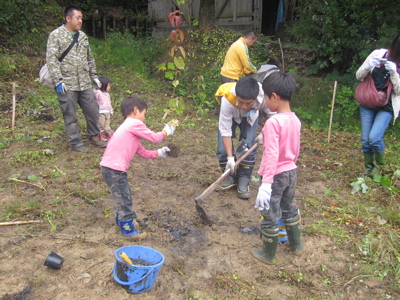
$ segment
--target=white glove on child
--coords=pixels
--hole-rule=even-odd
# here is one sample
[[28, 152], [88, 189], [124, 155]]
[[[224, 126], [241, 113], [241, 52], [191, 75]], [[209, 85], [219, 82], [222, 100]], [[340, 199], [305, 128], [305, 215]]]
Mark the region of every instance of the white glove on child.
[[163, 130], [164, 131], [167, 133], [167, 136], [172, 135], [173, 135], [173, 134], [175, 130], [175, 126], [169, 125], [170, 124], [165, 124]]
[[381, 64], [380, 57], [372, 57], [367, 63], [365, 67], [365, 69], [369, 71], [373, 69], [372, 68], [379, 66]]
[[232, 175], [233, 173], [234, 175], [235, 167], [235, 157], [233, 156], [228, 157], [230, 156], [227, 157], [228, 160], [226, 166], [225, 171], [229, 169]]
[[102, 85], [98, 78], [94, 78], [93, 81], [95, 82], [99, 89], [100, 89]]
[[387, 61], [384, 66], [385, 66], [386, 70], [389, 71], [390, 74], [393, 74], [397, 72], [397, 66], [394, 62], [390, 61]]
[[158, 152], [158, 157], [164, 158], [168, 157], [168, 153], [170, 150], [169, 148], [165, 146], [166, 147], [163, 147], [157, 150]]
[[255, 139], [255, 141], [259, 146], [262, 145], [263, 145], [263, 137], [261, 132]]
[[261, 210], [265, 209], [268, 210], [270, 206], [271, 193], [272, 193], [271, 183], [268, 183], [262, 182], [257, 195], [255, 208], [259, 208], [257, 209]]

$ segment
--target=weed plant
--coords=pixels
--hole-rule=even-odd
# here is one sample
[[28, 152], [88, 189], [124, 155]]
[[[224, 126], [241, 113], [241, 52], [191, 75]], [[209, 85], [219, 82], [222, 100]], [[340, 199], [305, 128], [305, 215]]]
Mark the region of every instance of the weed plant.
[[91, 39], [90, 43], [95, 57], [99, 60], [117, 67], [121, 67], [124, 66], [128, 72], [135, 73], [142, 76], [150, 76], [154, 72], [156, 63], [161, 55], [163, 54], [163, 49], [158, 46], [159, 41], [150, 37], [145, 37], [137, 38], [133, 35], [114, 32], [109, 34], [105, 40]]

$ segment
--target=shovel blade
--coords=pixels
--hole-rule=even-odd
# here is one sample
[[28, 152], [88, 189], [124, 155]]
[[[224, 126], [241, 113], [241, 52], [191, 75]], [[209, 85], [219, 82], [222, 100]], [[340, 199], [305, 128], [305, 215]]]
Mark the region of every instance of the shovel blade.
[[205, 211], [203, 207], [200, 205], [196, 203], [196, 210], [201, 218], [204, 224], [207, 225], [211, 226], [212, 225], [212, 221]]

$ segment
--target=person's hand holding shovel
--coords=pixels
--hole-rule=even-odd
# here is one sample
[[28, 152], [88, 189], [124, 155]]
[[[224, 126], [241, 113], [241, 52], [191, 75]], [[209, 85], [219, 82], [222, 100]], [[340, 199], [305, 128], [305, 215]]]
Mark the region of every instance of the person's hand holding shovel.
[[228, 159], [225, 170], [231, 169], [230, 170], [231, 174], [234, 174], [235, 168], [235, 157], [233, 156], [228, 156], [227, 159]]

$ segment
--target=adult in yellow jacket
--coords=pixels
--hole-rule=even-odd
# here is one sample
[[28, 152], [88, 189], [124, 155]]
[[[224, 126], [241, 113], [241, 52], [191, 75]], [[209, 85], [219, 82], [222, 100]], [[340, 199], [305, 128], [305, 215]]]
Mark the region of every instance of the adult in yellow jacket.
[[257, 36], [254, 31], [247, 31], [244, 35], [231, 45], [225, 57], [224, 63], [221, 69], [220, 75], [222, 83], [237, 81], [241, 77], [243, 73], [247, 75], [248, 74], [257, 72], [257, 70], [254, 66], [250, 61], [248, 53], [248, 47], [252, 46], [257, 40]]

